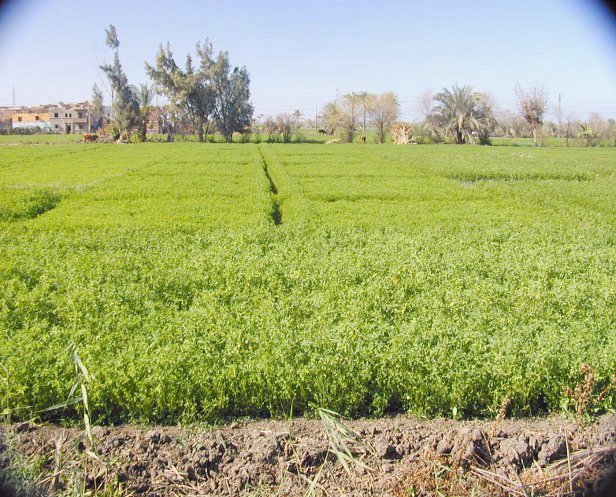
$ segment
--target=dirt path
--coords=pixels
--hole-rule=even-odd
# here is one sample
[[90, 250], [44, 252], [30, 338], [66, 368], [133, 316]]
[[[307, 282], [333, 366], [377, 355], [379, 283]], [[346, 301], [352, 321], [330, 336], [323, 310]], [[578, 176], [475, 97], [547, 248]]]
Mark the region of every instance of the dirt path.
[[93, 427], [93, 436], [97, 456], [86, 454], [87, 439], [82, 431], [51, 426], [15, 425], [3, 428], [1, 435], [2, 464], [4, 468], [36, 468], [31, 474], [48, 495], [82, 485], [90, 489], [100, 486], [123, 491], [120, 495], [142, 495], [152, 497], [191, 495], [301, 496], [306, 495], [354, 496], [383, 495], [403, 496], [470, 495], [569, 495], [572, 489], [578, 495], [608, 495], [599, 483], [616, 460], [616, 415], [604, 415], [585, 428], [570, 419], [559, 417], [530, 420], [477, 421], [421, 420], [403, 417], [343, 422], [325, 414], [325, 420], [264, 421], [237, 423], [215, 430], [168, 427]]

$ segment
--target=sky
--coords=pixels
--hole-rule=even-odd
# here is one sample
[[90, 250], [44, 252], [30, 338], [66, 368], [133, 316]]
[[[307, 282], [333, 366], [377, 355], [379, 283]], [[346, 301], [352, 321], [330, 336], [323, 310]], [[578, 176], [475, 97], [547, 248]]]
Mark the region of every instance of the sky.
[[[197, 42], [210, 38], [215, 51], [228, 50], [232, 64], [247, 67], [251, 78], [251, 97], [256, 114], [272, 115], [299, 110], [307, 117], [314, 117], [315, 111], [338, 96], [355, 91], [395, 92], [401, 101], [402, 119], [410, 120], [421, 117], [419, 99], [427, 90], [435, 93], [457, 82], [491, 94], [499, 110], [516, 110], [515, 86], [544, 86], [550, 98], [552, 117], [560, 95], [563, 117], [585, 119], [594, 111], [606, 118], [616, 117], [616, 20], [601, 3], [590, 0], [473, 0], [469, 1], [387, 0], [236, 0], [232, 2], [175, 0], [76, 2], [72, 0], [9, 0], [0, 6], [0, 106], [12, 105], [14, 88], [17, 106], [90, 100], [94, 82], [106, 90], [107, 86], [98, 65], [112, 60], [112, 52], [105, 44], [105, 29], [110, 24], [117, 26], [122, 63], [130, 83], [148, 82], [143, 62], [154, 62], [159, 45], [169, 42], [177, 61], [182, 64]], [[111, 102], [107, 91], [105, 104]]]

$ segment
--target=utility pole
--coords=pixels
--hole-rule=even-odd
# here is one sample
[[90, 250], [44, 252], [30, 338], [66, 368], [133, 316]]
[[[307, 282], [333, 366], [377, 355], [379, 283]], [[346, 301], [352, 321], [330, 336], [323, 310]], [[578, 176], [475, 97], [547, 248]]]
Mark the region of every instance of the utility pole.
[[558, 111], [557, 109], [558, 115], [557, 114], [558, 124], [558, 133], [559, 137], [561, 137], [562, 131], [562, 116], [561, 99], [561, 95], [559, 92], [558, 99]]
[[315, 131], [318, 135], [318, 108], [319, 107], [315, 106]]
[[15, 85], [13, 85], [12, 92], [12, 106], [15, 107], [16, 105], [16, 98]]

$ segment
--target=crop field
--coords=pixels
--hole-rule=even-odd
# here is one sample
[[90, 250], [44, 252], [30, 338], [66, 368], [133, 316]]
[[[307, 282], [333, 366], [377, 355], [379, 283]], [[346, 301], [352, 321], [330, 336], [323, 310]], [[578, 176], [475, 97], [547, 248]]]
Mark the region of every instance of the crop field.
[[[574, 409], [564, 390], [581, 382], [580, 364], [592, 366], [596, 381], [594, 399], [615, 379], [616, 365], [616, 151], [612, 149], [447, 146], [220, 144], [176, 143], [131, 145], [75, 144], [0, 146], [0, 402], [14, 419], [76, 416], [77, 410], [40, 412], [66, 400], [75, 379], [72, 350], [76, 350], [94, 377], [87, 389], [94, 420], [100, 423], [217, 421], [236, 416], [285, 416], [323, 407], [353, 416], [406, 412], [436, 416], [493, 416], [506, 396], [516, 416]], [[616, 409], [616, 392], [607, 389], [591, 409]]]

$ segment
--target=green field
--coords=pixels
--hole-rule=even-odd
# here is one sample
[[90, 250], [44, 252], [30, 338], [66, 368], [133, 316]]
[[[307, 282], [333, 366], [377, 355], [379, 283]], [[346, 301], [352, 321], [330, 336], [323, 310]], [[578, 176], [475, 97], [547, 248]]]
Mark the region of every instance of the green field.
[[[0, 146], [0, 401], [15, 419], [27, 419], [43, 409], [66, 400], [74, 380], [73, 346], [95, 378], [88, 389], [94, 420], [101, 423], [218, 421], [227, 417], [302, 414], [318, 406], [355, 416], [400, 412], [440, 415], [486, 416], [495, 414], [505, 396], [511, 398], [513, 414], [527, 415], [573, 408], [563, 391], [581, 380], [580, 363], [594, 367], [597, 393], [616, 375], [616, 149], [360, 145], [281, 145], [176, 143], [130, 145], [76, 144]], [[612, 389], [595, 408], [616, 409], [616, 393]], [[77, 415], [71, 408], [40, 415], [53, 417]]]

